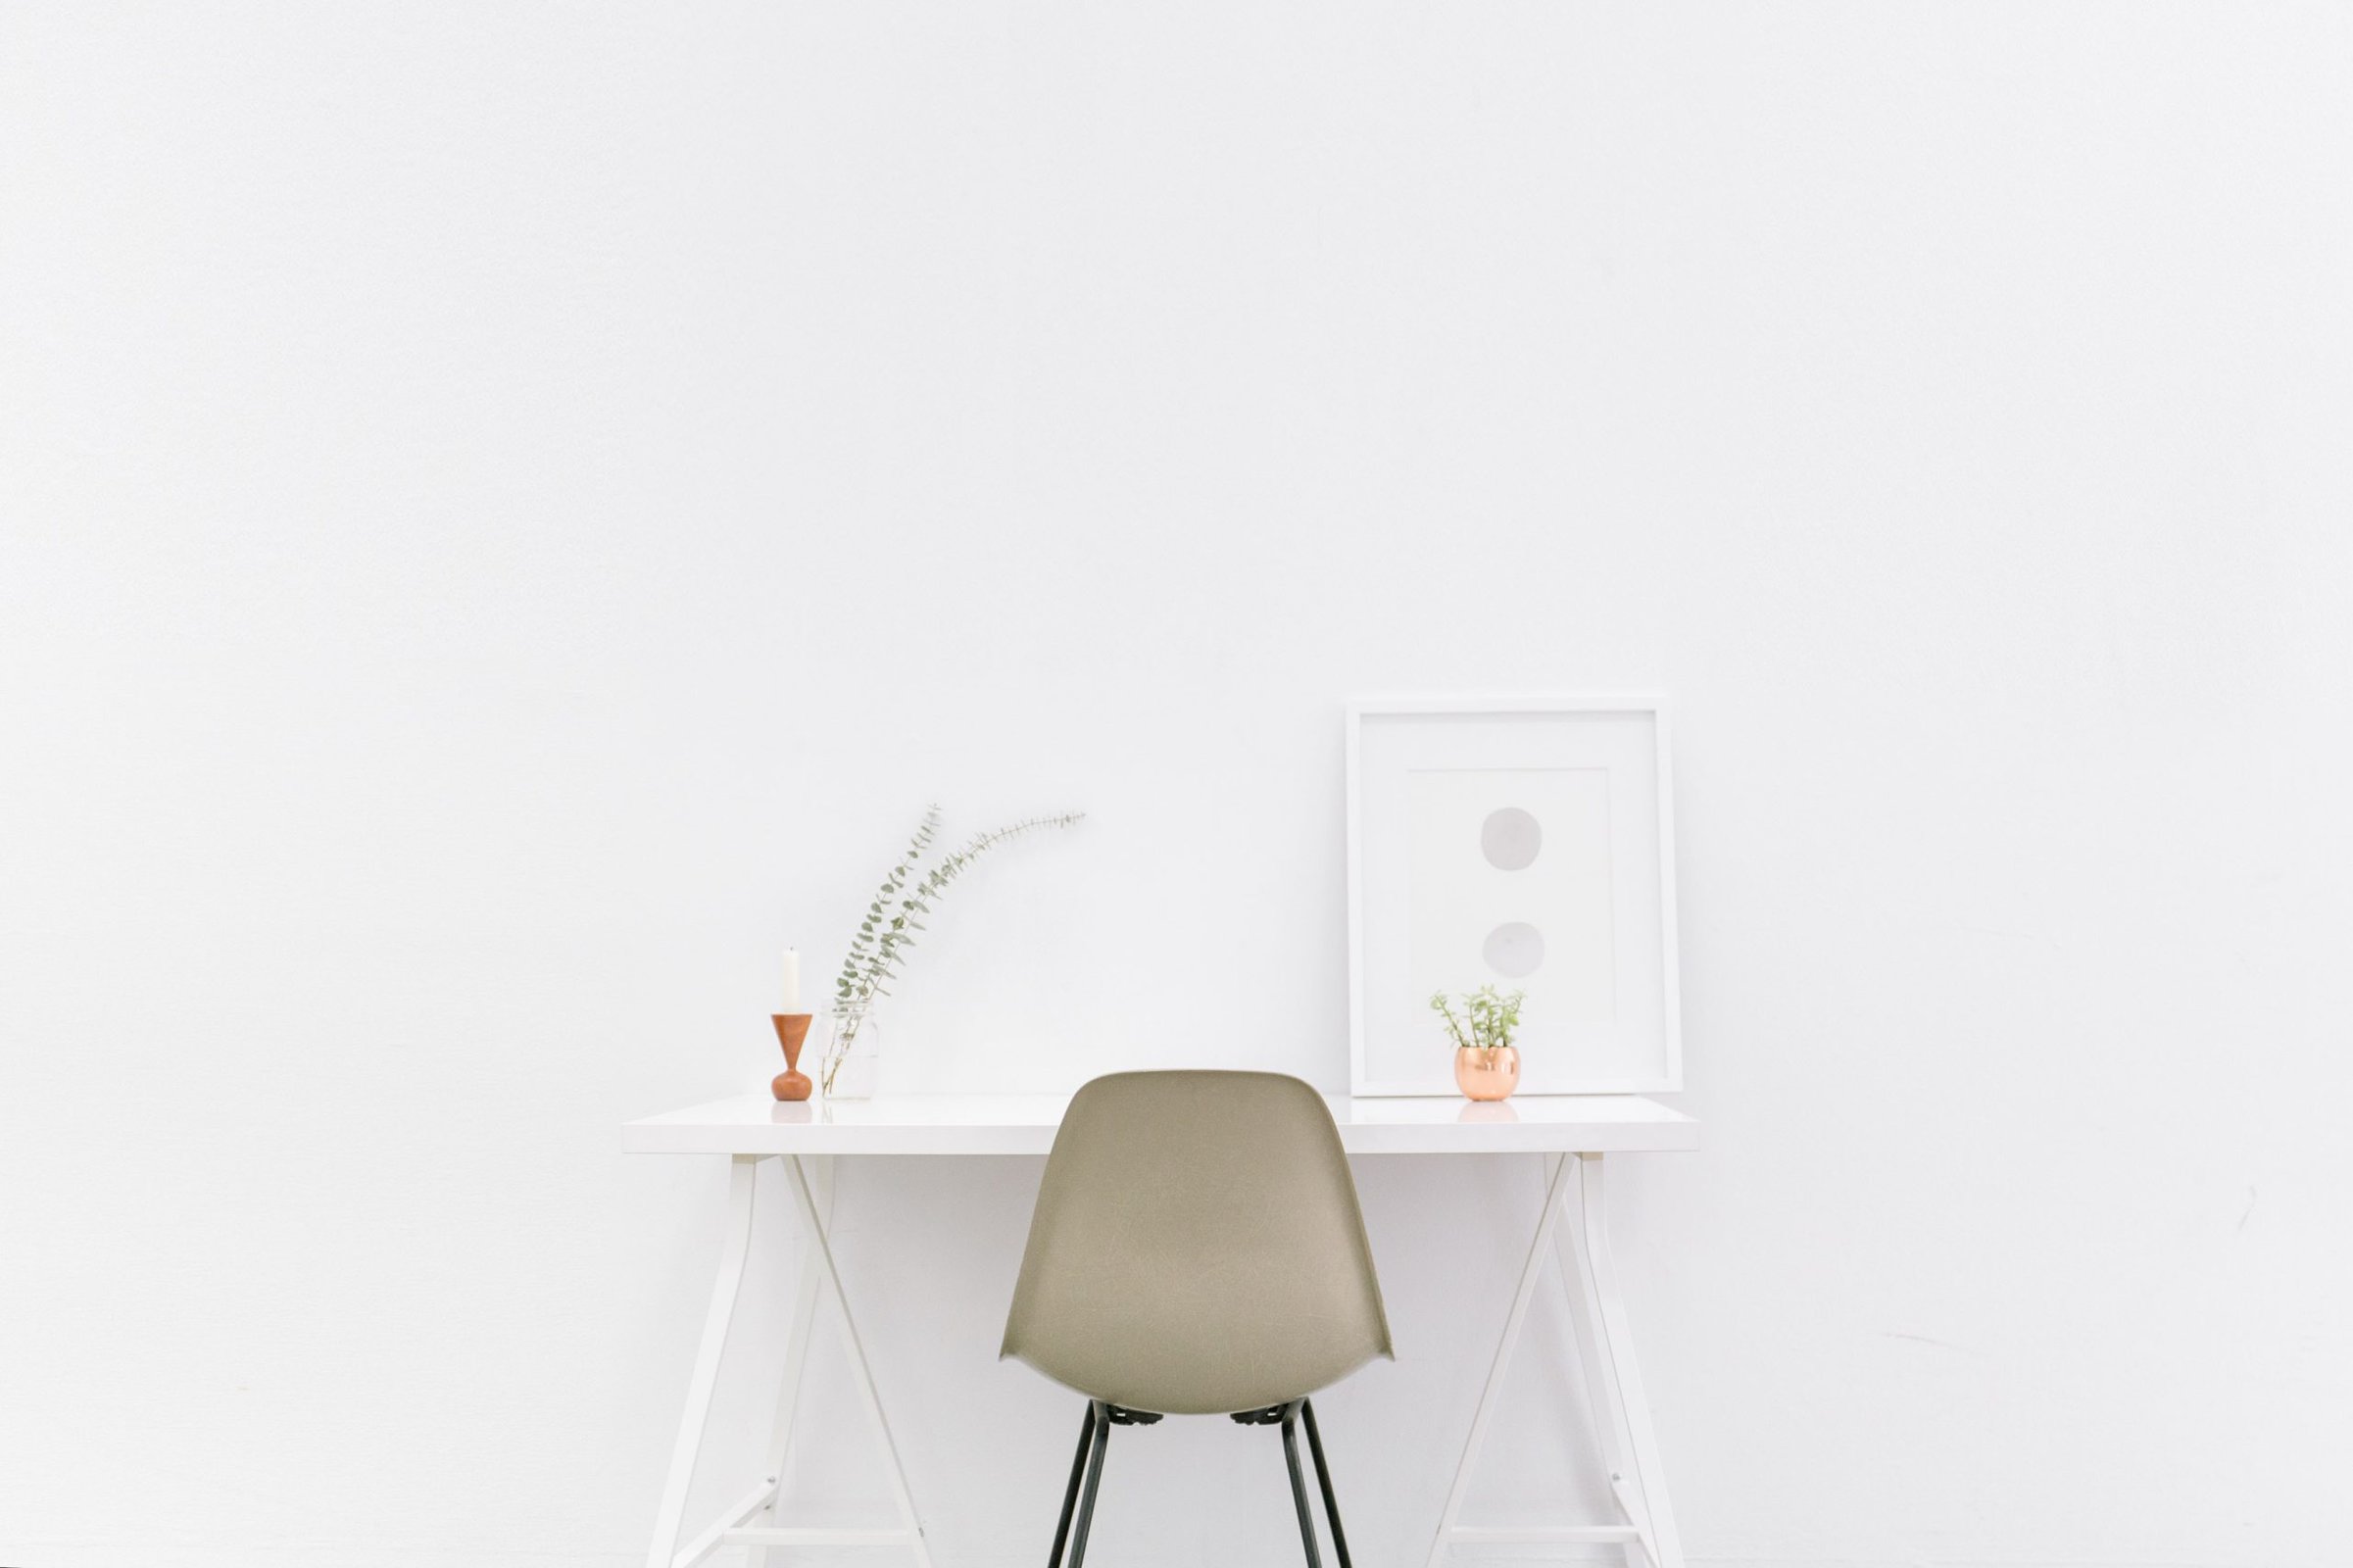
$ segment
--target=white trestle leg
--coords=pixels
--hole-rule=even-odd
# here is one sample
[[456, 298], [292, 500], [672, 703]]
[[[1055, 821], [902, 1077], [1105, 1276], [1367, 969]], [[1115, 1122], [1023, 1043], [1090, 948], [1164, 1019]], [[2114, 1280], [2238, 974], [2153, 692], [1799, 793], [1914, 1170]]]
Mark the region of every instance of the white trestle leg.
[[[932, 1568], [905, 1471], [842, 1284], [824, 1221], [820, 1215], [802, 1157], [788, 1154], [784, 1161], [808, 1231], [820, 1287], [832, 1298], [850, 1352], [856, 1378], [881, 1439], [904, 1530], [903, 1543], [911, 1548], [919, 1568]], [[836, 1537], [840, 1544], [890, 1544], [891, 1532], [818, 1532], [808, 1535]], [[757, 1531], [731, 1532], [733, 1542], [743, 1544], [764, 1544]]]
[[[769, 1490], [764, 1509], [769, 1527], [781, 1527], [783, 1502], [794, 1455], [792, 1439], [799, 1411], [800, 1394], [819, 1295], [819, 1273], [814, 1245], [804, 1235], [797, 1270], [781, 1383], [772, 1436], [764, 1471]], [[808, 1166], [820, 1224], [830, 1231], [833, 1206], [833, 1159], [829, 1156], [810, 1156]], [[772, 1545], [753, 1549], [748, 1568], [782, 1568], [785, 1547]], [[779, 1181], [790, 1180], [780, 1170]]]
[[[1554, 1261], [1573, 1335], [1575, 1361], [1585, 1388], [1596, 1448], [1608, 1478], [1610, 1494], [1636, 1533], [1623, 1544], [1627, 1568], [1651, 1568], [1651, 1559], [1642, 1544], [1648, 1519], [1633, 1487], [1629, 1446], [1620, 1413], [1616, 1380], [1599, 1351], [1592, 1288], [1584, 1266], [1584, 1251], [1576, 1223], [1567, 1223], [1555, 1230]], [[1547, 1181], [1556, 1161], [1574, 1160], [1575, 1156], [1556, 1156], [1547, 1165]]]
[[1600, 1353], [1599, 1364], [1606, 1368], [1608, 1400], [1614, 1408], [1616, 1429], [1634, 1472], [1630, 1480], [1640, 1507], [1629, 1511], [1645, 1529], [1644, 1543], [1657, 1568], [1685, 1568], [1679, 1536], [1673, 1521], [1664, 1475], [1621, 1291], [1608, 1230], [1603, 1157], [1597, 1154], [1577, 1155], [1581, 1219], [1576, 1231], [1581, 1274], [1587, 1285], [1586, 1297]]
[[1441, 1568], [1456, 1534], [1456, 1525], [1477, 1455], [1493, 1413], [1559, 1216], [1567, 1167], [1565, 1162], [1556, 1167], [1547, 1188], [1536, 1230], [1490, 1371], [1476, 1406], [1471, 1425], [1429, 1554], [1429, 1568]]
[[[1546, 1159], [1544, 1202], [1529, 1254], [1432, 1544], [1428, 1568], [1443, 1568], [1451, 1547], [1524, 1544], [1620, 1544], [1630, 1568], [1684, 1568], [1680, 1545], [1673, 1527], [1608, 1242], [1600, 1155], [1555, 1155]], [[1548, 1259], [1561, 1282], [1586, 1385], [1598, 1450], [1609, 1472], [1611, 1494], [1625, 1519], [1611, 1524], [1503, 1528], [1461, 1526], [1458, 1521], [1470, 1478], [1535, 1291]], [[1572, 1169], [1577, 1176], [1578, 1210], [1573, 1224], [1560, 1225]]]
[[726, 1217], [719, 1264], [689, 1387], [688, 1396], [662, 1499], [647, 1568], [670, 1568], [678, 1548], [685, 1507], [716, 1385], [719, 1368], [742, 1282], [752, 1235], [757, 1159], [738, 1155], [731, 1160]]
[[[682, 1548], [684, 1513], [741, 1285], [751, 1237], [756, 1166], [763, 1156], [738, 1155], [731, 1168], [728, 1214], [718, 1272], [648, 1560], [648, 1568], [692, 1568], [722, 1547], [747, 1547], [757, 1568], [775, 1568], [785, 1547], [829, 1545], [903, 1546], [911, 1549], [917, 1568], [932, 1568], [907, 1480], [828, 1241], [834, 1186], [830, 1158], [782, 1156], [783, 1174], [805, 1237], [775, 1424], [759, 1483]], [[858, 1387], [881, 1437], [902, 1524], [899, 1529], [785, 1527], [779, 1519], [813, 1319], [822, 1298], [830, 1298], [838, 1312]], [[765, 1524], [748, 1522], [764, 1513]]]

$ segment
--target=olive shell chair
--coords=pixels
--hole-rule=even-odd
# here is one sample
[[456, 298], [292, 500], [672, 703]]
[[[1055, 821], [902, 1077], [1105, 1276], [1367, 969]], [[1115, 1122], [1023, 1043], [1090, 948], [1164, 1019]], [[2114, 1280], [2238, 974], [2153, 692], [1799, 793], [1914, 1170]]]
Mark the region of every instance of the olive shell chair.
[[1226, 1414], [1239, 1424], [1280, 1426], [1307, 1564], [1320, 1568], [1314, 1525], [1300, 1470], [1297, 1427], [1304, 1425], [1340, 1568], [1350, 1568], [1337, 1502], [1309, 1396], [1376, 1357], [1394, 1352], [1351, 1176], [1327, 1104], [1299, 1079], [1253, 1071], [1153, 1071], [1107, 1075], [1085, 1085], [1067, 1108], [1048, 1161], [1000, 1355], [1016, 1357], [1089, 1398], [1049, 1564], [1081, 1568], [1111, 1426], [1147, 1426], [1169, 1414]]

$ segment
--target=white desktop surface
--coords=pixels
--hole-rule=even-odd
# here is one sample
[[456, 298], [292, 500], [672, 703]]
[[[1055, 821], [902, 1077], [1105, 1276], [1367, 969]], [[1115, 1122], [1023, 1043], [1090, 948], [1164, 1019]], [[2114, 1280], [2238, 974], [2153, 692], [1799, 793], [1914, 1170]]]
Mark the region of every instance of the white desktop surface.
[[[623, 1124], [623, 1147], [627, 1152], [715, 1154], [1042, 1155], [1050, 1151], [1069, 1095], [884, 1094], [867, 1101], [778, 1102], [761, 1093], [720, 1100]], [[1456, 1098], [1327, 1098], [1345, 1149], [1351, 1153], [1595, 1153], [1688, 1151], [1698, 1148], [1699, 1124], [1690, 1116], [1644, 1096], [1523, 1097], [1485, 1105]]]

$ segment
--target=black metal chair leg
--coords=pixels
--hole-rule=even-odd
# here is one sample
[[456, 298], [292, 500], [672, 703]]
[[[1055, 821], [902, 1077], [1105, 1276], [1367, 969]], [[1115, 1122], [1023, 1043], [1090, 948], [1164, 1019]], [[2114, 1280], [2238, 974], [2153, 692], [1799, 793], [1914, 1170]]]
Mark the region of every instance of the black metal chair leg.
[[1111, 1424], [1104, 1406], [1098, 1400], [1089, 1406], [1094, 1425], [1090, 1455], [1070, 1544], [1069, 1568], [1082, 1568], [1095, 1504]]
[[1352, 1568], [1335, 1494], [1311, 1400], [1301, 1399], [1301, 1409], [1309, 1449], [1317, 1475], [1339, 1568]]
[[1081, 1432], [1051, 1551], [1049, 1568], [1060, 1568], [1064, 1548], [1069, 1535], [1087, 1462], [1092, 1447], [1096, 1422], [1095, 1403], [1090, 1399], [1083, 1415]]
[[1281, 1423], [1281, 1430], [1293, 1495], [1300, 1529], [1308, 1568], [1321, 1568], [1311, 1512], [1301, 1471], [1298, 1446], [1296, 1420], [1300, 1401], [1285, 1409]]
[[[1303, 1398], [1287, 1404], [1237, 1414], [1234, 1419], [1247, 1425], [1279, 1422], [1294, 1503], [1308, 1568], [1322, 1568], [1312, 1507], [1306, 1490], [1299, 1446], [1299, 1426], [1303, 1422], [1325, 1512], [1331, 1531], [1338, 1568], [1352, 1568], [1328, 1462], [1311, 1401]], [[1112, 1424], [1157, 1422], [1158, 1415], [1116, 1409], [1099, 1400], [1090, 1400], [1083, 1415], [1081, 1433], [1050, 1557], [1049, 1568], [1062, 1568], [1064, 1550], [1068, 1550], [1068, 1568], [1082, 1568]]]

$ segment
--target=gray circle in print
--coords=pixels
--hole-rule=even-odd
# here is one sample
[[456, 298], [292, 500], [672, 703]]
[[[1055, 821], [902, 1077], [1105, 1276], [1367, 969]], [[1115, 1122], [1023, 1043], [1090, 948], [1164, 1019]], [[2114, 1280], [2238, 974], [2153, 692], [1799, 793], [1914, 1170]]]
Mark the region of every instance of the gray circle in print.
[[1521, 979], [1535, 972], [1543, 963], [1545, 943], [1537, 928], [1525, 922], [1510, 922], [1497, 927], [1487, 936], [1483, 949], [1483, 958], [1491, 969], [1507, 979]]
[[1482, 853], [1490, 864], [1500, 870], [1515, 871], [1528, 867], [1538, 856], [1542, 841], [1541, 825], [1533, 814], [1521, 808], [1509, 807], [1492, 811], [1484, 821], [1481, 834]]

